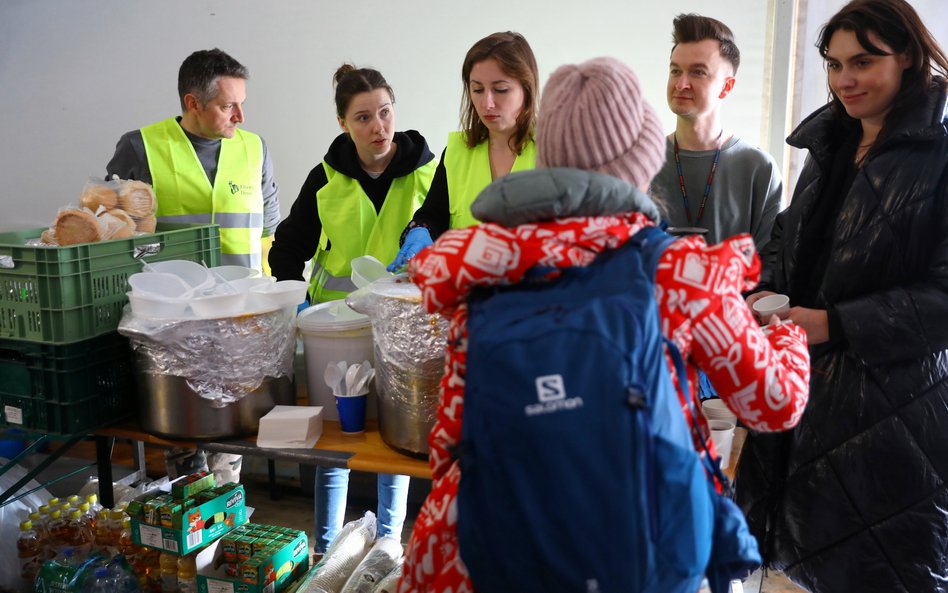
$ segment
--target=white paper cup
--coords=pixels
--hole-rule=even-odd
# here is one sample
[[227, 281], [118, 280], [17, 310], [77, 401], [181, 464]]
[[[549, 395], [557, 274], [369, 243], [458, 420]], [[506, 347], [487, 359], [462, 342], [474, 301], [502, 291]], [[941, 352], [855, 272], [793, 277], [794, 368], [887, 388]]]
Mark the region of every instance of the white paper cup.
[[776, 315], [781, 318], [790, 311], [789, 299], [788, 295], [778, 294], [769, 295], [755, 301], [752, 308], [759, 316], [763, 322], [767, 323], [772, 315]]
[[725, 404], [721, 399], [706, 399], [702, 404], [702, 410], [707, 420], [722, 420], [731, 422], [736, 424], [736, 416]]
[[709, 420], [709, 427], [711, 430], [711, 437], [715, 444], [717, 451], [721, 458], [721, 467], [724, 468], [728, 467], [736, 424], [734, 422], [723, 420]]

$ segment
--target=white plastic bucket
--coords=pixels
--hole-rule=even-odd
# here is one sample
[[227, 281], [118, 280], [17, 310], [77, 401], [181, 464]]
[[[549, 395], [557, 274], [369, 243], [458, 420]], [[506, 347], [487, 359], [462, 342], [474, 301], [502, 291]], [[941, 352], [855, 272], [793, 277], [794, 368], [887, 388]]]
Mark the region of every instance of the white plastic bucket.
[[[306, 309], [298, 315], [297, 325], [303, 340], [309, 405], [323, 406], [323, 418], [330, 420], [338, 420], [335, 398], [324, 379], [326, 366], [331, 362], [345, 361], [350, 364], [368, 360], [374, 366], [372, 329], [370, 320], [367, 316], [351, 310], [343, 300], [324, 302]], [[375, 417], [375, 407], [370, 405], [368, 417]]]

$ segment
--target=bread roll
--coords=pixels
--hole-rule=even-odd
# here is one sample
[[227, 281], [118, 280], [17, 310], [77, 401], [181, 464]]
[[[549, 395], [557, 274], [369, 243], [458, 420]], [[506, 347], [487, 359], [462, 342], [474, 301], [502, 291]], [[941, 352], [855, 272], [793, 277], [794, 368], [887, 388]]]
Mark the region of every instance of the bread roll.
[[46, 228], [42, 233], [40, 238], [43, 243], [49, 245], [58, 245], [58, 242], [56, 238], [54, 228]]
[[101, 241], [101, 236], [99, 223], [95, 215], [85, 210], [72, 209], [60, 211], [54, 224], [56, 237], [59, 245], [68, 245]]
[[80, 197], [80, 206], [87, 208], [93, 212], [97, 211], [100, 205], [109, 210], [117, 207], [118, 203], [118, 196], [116, 192], [105, 184], [97, 183], [88, 183], [85, 187]]
[[141, 181], [127, 181], [119, 193], [118, 198], [119, 207], [134, 218], [139, 219], [154, 214], [156, 209], [156, 200], [151, 186]]
[[144, 217], [137, 220], [136, 225], [137, 231], [145, 233], [154, 233], [156, 228], [157, 220], [153, 214], [148, 216]]
[[131, 237], [134, 233], [136, 229], [136, 223], [126, 212], [117, 208], [101, 213], [98, 217], [101, 229], [101, 235], [103, 239], [118, 239]]

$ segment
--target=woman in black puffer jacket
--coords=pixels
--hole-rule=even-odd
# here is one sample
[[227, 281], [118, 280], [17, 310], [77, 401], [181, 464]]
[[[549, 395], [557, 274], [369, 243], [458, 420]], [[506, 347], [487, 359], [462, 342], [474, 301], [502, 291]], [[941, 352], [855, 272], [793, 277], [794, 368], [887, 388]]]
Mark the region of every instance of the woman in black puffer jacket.
[[807, 330], [812, 359], [811, 398], [799, 425], [791, 433], [749, 435], [737, 471], [737, 496], [768, 563], [810, 590], [822, 593], [924, 593], [948, 591], [948, 139], [945, 76], [948, 60], [913, 9], [904, 0], [854, 0], [824, 26], [818, 46], [826, 61], [832, 102], [807, 118], [787, 140], [792, 146], [810, 150], [790, 207], [779, 215], [770, 241], [762, 254], [764, 273], [759, 292], [747, 298], [749, 303], [774, 292], [789, 294], [793, 307], [788, 317]]

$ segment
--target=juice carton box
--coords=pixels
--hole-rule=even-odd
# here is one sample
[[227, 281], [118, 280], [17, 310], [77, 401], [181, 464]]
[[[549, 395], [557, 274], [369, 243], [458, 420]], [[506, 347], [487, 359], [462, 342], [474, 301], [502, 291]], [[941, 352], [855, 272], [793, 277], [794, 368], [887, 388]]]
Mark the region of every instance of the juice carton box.
[[199, 505], [201, 498], [195, 499], [194, 506], [186, 507], [179, 501], [167, 506], [155, 506], [156, 514], [160, 516], [160, 510], [166, 511], [158, 524], [152, 524], [132, 517], [132, 535], [134, 543], [182, 555], [204, 546], [237, 527], [247, 522], [244, 487], [239, 485], [231, 485], [230, 489], [220, 489], [213, 498], [206, 497]]
[[[223, 591], [238, 593], [281, 593], [309, 569], [308, 539], [304, 531], [294, 531], [293, 537], [277, 540], [265, 535], [266, 530], [254, 529], [250, 532], [257, 535], [256, 539], [251, 535], [253, 555], [239, 564], [223, 564], [223, 547], [216, 542], [201, 552], [197, 579], [198, 593], [215, 593]], [[233, 567], [229, 572], [226, 567]]]

